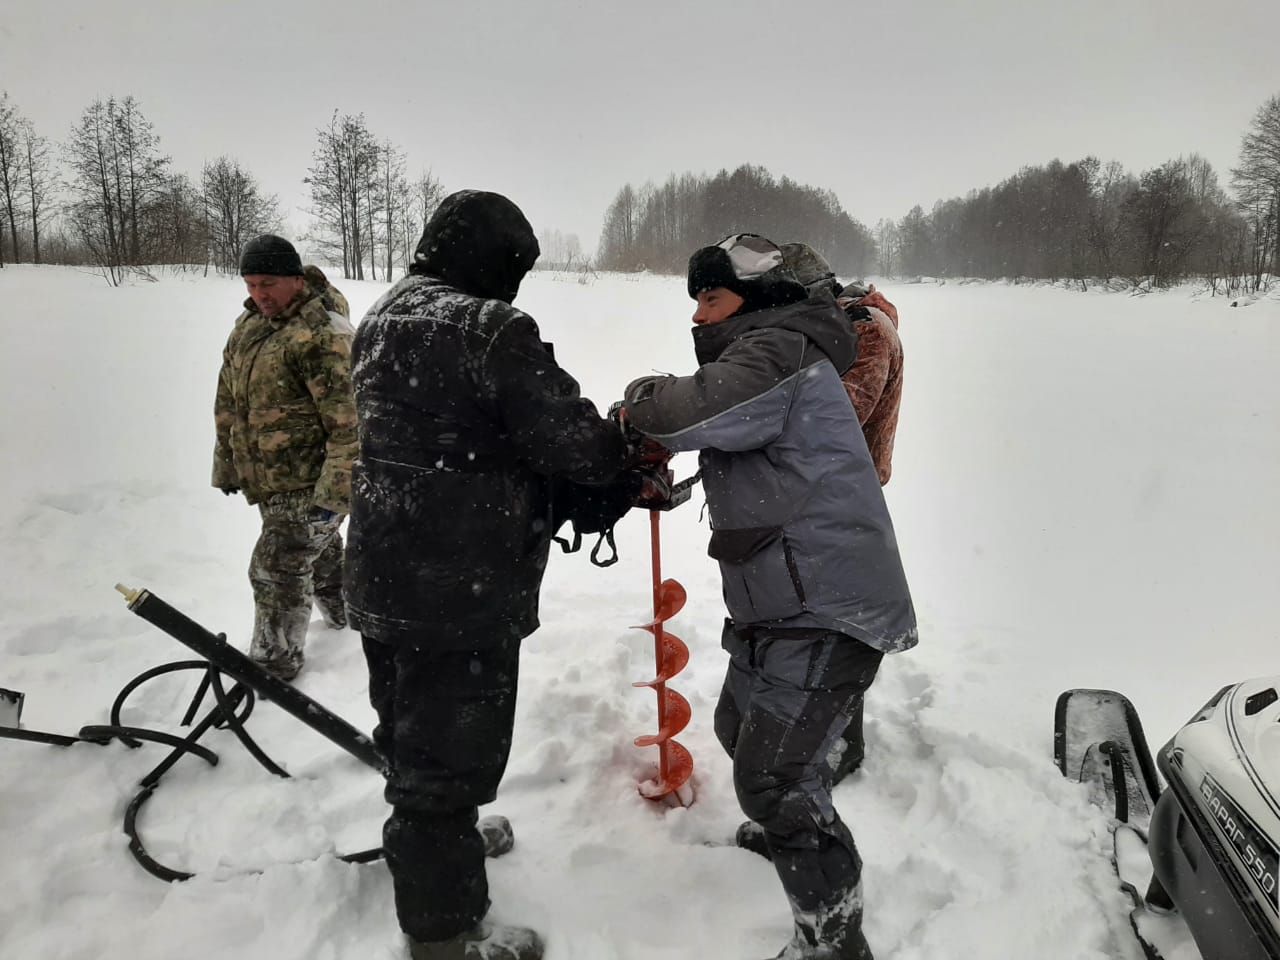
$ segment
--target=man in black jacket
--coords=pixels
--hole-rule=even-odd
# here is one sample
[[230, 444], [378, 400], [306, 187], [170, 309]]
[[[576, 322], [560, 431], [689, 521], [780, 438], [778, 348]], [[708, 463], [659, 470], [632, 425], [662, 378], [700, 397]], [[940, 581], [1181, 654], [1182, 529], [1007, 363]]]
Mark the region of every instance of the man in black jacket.
[[507, 761], [512, 738], [520, 642], [537, 628], [539, 591], [557, 518], [552, 516], [552, 483], [606, 484], [618, 477], [627, 457], [622, 433], [579, 393], [578, 383], [558, 366], [532, 318], [510, 305], [539, 252], [534, 233], [516, 204], [497, 194], [463, 190], [446, 198], [425, 228], [409, 275], [391, 288], [368, 312], [356, 336], [352, 355], [359, 438], [345, 568], [349, 620], [361, 632], [370, 674], [370, 697], [380, 720], [373, 737], [392, 763], [385, 794], [393, 809], [384, 829], [384, 849], [394, 884], [397, 912], [414, 960], [538, 960], [542, 943], [533, 930], [482, 923], [489, 904], [477, 807], [493, 800]]

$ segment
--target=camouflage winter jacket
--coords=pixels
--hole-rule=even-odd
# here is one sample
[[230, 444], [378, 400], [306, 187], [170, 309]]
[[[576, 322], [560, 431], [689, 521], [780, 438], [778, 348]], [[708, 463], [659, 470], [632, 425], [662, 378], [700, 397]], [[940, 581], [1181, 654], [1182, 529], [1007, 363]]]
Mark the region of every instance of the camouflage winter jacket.
[[855, 410], [882, 486], [891, 479], [893, 452], [903, 389], [903, 348], [897, 329], [897, 310], [876, 291], [869, 295], [855, 301], [842, 297], [836, 301], [854, 321], [854, 329], [858, 336], [857, 359], [841, 378]]
[[[321, 292], [322, 301], [326, 300], [332, 303], [331, 309], [349, 319], [350, 317], [350, 307], [348, 302], [344, 295], [332, 284], [328, 284], [325, 290]], [[326, 301], [326, 307], [330, 306]]]
[[350, 309], [347, 299], [329, 280], [322, 270], [314, 264], [309, 264], [303, 267], [303, 276], [306, 281], [310, 292], [319, 297], [326, 310], [335, 311], [350, 320]]
[[276, 494], [314, 488], [313, 504], [345, 515], [349, 510], [351, 466], [356, 452], [356, 419], [350, 375], [350, 356], [353, 328], [343, 316], [326, 310], [320, 298], [306, 294], [276, 318], [266, 319], [249, 300], [224, 348], [215, 404], [216, 442], [212, 483], [216, 488], [239, 487], [252, 504]]

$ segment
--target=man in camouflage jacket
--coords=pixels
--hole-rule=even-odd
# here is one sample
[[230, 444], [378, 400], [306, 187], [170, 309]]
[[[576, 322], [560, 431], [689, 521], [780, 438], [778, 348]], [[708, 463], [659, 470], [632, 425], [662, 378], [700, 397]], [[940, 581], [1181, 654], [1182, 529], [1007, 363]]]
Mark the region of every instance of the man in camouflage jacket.
[[266, 234], [247, 243], [239, 266], [250, 295], [225, 346], [215, 402], [216, 443], [212, 483], [226, 494], [240, 492], [259, 509], [264, 524], [248, 570], [256, 605], [250, 657], [280, 678], [292, 679], [302, 667], [304, 646], [313, 598], [329, 626], [340, 628], [347, 624], [342, 592], [342, 542], [338, 527], [349, 510], [351, 468], [356, 448], [355, 413], [350, 374], [352, 327], [345, 317], [326, 308], [321, 296], [304, 280], [301, 262], [291, 243]]

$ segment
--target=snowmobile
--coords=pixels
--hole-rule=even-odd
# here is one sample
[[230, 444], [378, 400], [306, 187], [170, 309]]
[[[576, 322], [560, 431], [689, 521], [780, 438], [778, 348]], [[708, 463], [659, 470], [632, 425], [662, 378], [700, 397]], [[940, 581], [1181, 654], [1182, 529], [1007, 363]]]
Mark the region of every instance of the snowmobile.
[[1055, 758], [1062, 773], [1089, 786], [1091, 798], [1114, 814], [1115, 865], [1123, 888], [1134, 901], [1130, 921], [1148, 957], [1157, 960], [1181, 949], [1189, 933], [1204, 960], [1280, 960], [1280, 675], [1223, 687], [1159, 751], [1154, 764], [1136, 711], [1126, 697], [1108, 690], [1070, 690], [1060, 695], [1055, 715]]

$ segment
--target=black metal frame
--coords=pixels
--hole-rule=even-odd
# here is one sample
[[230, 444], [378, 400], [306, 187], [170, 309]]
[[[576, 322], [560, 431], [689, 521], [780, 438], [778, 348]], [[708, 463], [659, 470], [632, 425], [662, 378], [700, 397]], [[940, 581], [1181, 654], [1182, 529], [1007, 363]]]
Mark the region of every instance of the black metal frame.
[[[76, 736], [0, 726], [0, 738], [62, 746], [89, 743], [104, 745], [115, 739], [133, 749], [148, 741], [172, 747], [171, 752], [138, 782], [140, 789], [126, 808], [123, 825], [131, 854], [146, 871], [165, 881], [182, 881], [195, 875], [163, 864], [150, 855], [141, 837], [138, 822], [141, 811], [159, 785], [162, 777], [186, 754], [197, 756], [211, 766], [218, 765], [218, 754], [197, 742], [211, 728], [230, 729], [258, 763], [275, 776], [289, 776], [250, 736], [244, 726], [253, 710], [258, 696], [273, 703], [369, 767], [385, 775], [388, 764], [371, 739], [306, 694], [274, 676], [227, 643], [224, 634], [214, 634], [147, 591], [120, 590], [128, 597], [130, 610], [198, 653], [204, 659], [179, 661], [154, 667], [131, 680], [117, 695], [111, 707], [109, 724], [83, 726]], [[204, 671], [201, 680], [180, 724], [193, 727], [186, 737], [122, 724], [121, 715], [128, 697], [144, 683], [167, 674], [191, 670]], [[365, 863], [382, 858], [382, 849], [376, 848], [339, 857], [346, 862]], [[211, 692], [215, 703], [198, 722], [195, 717]], [[224, 674], [236, 681], [228, 690], [224, 684]]]

